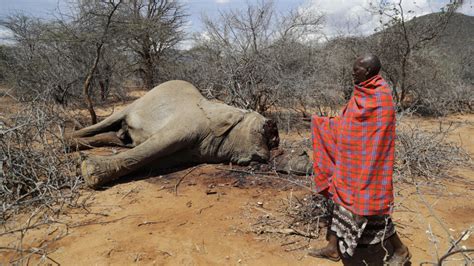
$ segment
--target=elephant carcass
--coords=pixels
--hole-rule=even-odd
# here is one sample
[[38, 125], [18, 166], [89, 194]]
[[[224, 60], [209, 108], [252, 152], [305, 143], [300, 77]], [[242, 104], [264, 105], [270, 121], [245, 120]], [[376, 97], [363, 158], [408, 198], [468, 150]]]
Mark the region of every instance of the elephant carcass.
[[274, 122], [255, 112], [236, 108], [225, 104], [207, 100], [191, 83], [176, 80], [163, 83], [129, 105], [121, 111], [114, 114], [99, 123], [72, 133], [71, 145], [81, 149], [100, 146], [120, 145], [132, 148], [112, 156], [89, 156], [82, 162], [81, 169], [82, 174], [88, 186], [96, 188], [132, 172], [147, 166], [163, 168], [175, 166], [183, 163], [213, 163], [230, 162], [240, 165], [246, 165], [253, 161], [260, 162], [267, 162], [270, 156], [270, 150], [279, 146], [278, 128]]

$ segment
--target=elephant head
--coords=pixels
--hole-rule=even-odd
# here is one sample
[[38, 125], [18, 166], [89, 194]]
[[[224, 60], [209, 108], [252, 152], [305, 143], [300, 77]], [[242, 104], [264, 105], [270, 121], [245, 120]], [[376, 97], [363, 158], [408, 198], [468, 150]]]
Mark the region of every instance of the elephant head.
[[273, 120], [267, 119], [256, 112], [244, 110], [229, 106], [225, 104], [213, 102], [204, 99], [199, 102], [198, 106], [203, 112], [209, 123], [210, 135], [210, 141], [206, 143], [204, 150], [209, 151], [214, 155], [217, 154], [216, 158], [224, 158], [234, 163], [244, 165], [250, 163], [251, 161], [264, 162], [268, 161], [271, 149], [278, 147], [279, 143], [279, 138], [277, 125]]
[[252, 161], [259, 162], [267, 162], [270, 157], [270, 150], [278, 147], [279, 141], [278, 130], [274, 121], [265, 118], [261, 115], [255, 112], [246, 112], [240, 122], [233, 127], [226, 137], [220, 148], [220, 152], [229, 154], [231, 162], [236, 163], [240, 165], [244, 165], [248, 164]]

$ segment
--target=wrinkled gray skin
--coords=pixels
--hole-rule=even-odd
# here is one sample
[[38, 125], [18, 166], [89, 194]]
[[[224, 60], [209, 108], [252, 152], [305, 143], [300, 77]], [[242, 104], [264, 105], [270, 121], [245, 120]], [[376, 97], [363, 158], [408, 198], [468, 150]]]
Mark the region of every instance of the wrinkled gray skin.
[[260, 162], [267, 162], [270, 157], [270, 149], [278, 146], [278, 132], [274, 123], [255, 112], [240, 109], [205, 99], [193, 85], [184, 81], [169, 81], [156, 87], [121, 111], [114, 114], [99, 123], [72, 133], [71, 145], [81, 149], [93, 147], [114, 145], [131, 147], [131, 149], [112, 156], [90, 156], [82, 162], [81, 168], [82, 174], [88, 186], [96, 188], [145, 166], [160, 167], [171, 167], [184, 163], [211, 163], [230, 162], [240, 165], [246, 165], [253, 161]]

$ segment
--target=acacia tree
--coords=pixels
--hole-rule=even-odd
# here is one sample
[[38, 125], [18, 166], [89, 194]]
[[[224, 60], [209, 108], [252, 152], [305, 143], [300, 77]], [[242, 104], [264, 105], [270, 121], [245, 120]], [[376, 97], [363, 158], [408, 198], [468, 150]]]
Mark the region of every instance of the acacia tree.
[[109, 30], [111, 26], [114, 15], [121, 3], [121, 0], [116, 1], [110, 0], [107, 2], [92, 2], [89, 6], [85, 0], [81, 6], [81, 19], [85, 19], [88, 20], [89, 16], [101, 18], [103, 16], [103, 24], [99, 23], [93, 23], [94, 26], [98, 24], [102, 27], [97, 28], [95, 27], [89, 30], [99, 30], [95, 33], [98, 33], [97, 37], [92, 39], [95, 41], [95, 56], [89, 68], [84, 82], [82, 91], [90, 114], [92, 124], [97, 123], [97, 116], [94, 110], [93, 103], [90, 93], [90, 88], [94, 74], [96, 73], [99, 61], [101, 58], [103, 48], [109, 38]]
[[104, 99], [112, 83], [119, 81], [116, 74], [118, 62], [123, 56], [117, 52], [117, 24], [114, 18], [117, 8], [121, 5], [121, 1], [78, 1], [71, 5], [72, 12], [56, 20], [44, 21], [19, 14], [11, 16], [1, 22], [2, 24], [13, 32], [15, 42], [12, 48], [12, 58], [11, 69], [7, 72], [12, 86], [16, 88], [21, 98], [36, 98], [40, 94], [47, 100], [52, 100], [65, 105], [71, 102], [84, 102], [90, 113], [92, 123], [97, 123], [97, 118], [93, 107], [96, 90], [92, 89], [100, 85], [102, 98]]
[[[322, 15], [291, 11], [284, 15], [275, 14], [273, 1], [264, 0], [254, 5], [250, 4], [243, 9], [220, 12], [219, 18], [214, 19], [204, 16], [205, 32], [196, 37], [195, 57], [200, 60], [196, 67], [206, 66], [206, 70], [212, 72], [205, 80], [198, 76], [198, 85], [203, 88], [214, 97], [222, 98], [227, 103], [248, 109], [252, 109], [262, 113], [277, 102], [280, 96], [285, 94], [285, 87], [290, 86], [290, 80], [299, 73], [304, 71], [306, 64], [302, 65], [295, 63], [296, 58], [288, 55], [293, 53], [298, 59], [305, 58], [312, 58], [305, 53], [304, 37], [319, 32], [322, 19]], [[296, 89], [293, 85], [292, 89]]]
[[12, 40], [16, 44], [8, 50], [9, 66], [5, 68], [5, 78], [11, 87], [17, 89], [20, 99], [28, 99], [30, 94], [24, 93], [26, 88], [32, 92], [38, 92], [43, 90], [43, 88], [48, 86], [47, 74], [43, 72], [38, 71], [38, 69], [44, 69], [46, 63], [42, 55], [49, 52], [44, 50], [44, 44], [42, 36], [48, 26], [37, 19], [31, 18], [21, 14], [14, 14], [0, 21], [0, 25], [10, 30], [13, 33]]
[[121, 26], [121, 41], [126, 50], [130, 51], [133, 56], [131, 64], [134, 69], [138, 73], [147, 89], [151, 89], [160, 79], [158, 71], [163, 58], [168, 51], [174, 48], [184, 37], [183, 27], [186, 22], [186, 15], [183, 7], [178, 1], [168, 0], [131, 0], [124, 3], [119, 10], [119, 14]]

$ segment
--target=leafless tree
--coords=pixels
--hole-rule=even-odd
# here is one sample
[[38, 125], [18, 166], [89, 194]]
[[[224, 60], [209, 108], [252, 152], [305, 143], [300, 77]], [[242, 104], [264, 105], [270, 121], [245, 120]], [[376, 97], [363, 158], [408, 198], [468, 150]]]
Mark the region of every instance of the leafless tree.
[[[212, 97], [220, 98], [230, 104], [244, 108], [256, 110], [263, 113], [285, 95], [285, 90], [297, 90], [301, 87], [291, 87], [289, 80], [295, 80], [296, 76], [308, 69], [309, 59], [305, 62], [298, 62], [298, 59], [308, 59], [309, 51], [303, 43], [308, 35], [318, 33], [322, 22], [322, 16], [318, 14], [313, 14], [291, 11], [283, 15], [275, 14], [273, 1], [260, 1], [256, 4], [250, 4], [243, 9], [220, 12], [220, 16], [214, 20], [204, 15], [205, 32], [196, 37], [196, 45], [191, 51], [191, 57], [199, 61], [194, 65], [195, 69], [188, 72], [201, 73], [206, 76], [190, 77]], [[202, 73], [202, 69], [206, 69], [209, 75]], [[295, 54], [297, 58], [290, 56]]]
[[91, 2], [94, 4], [87, 5], [87, 1], [83, 1], [85, 4], [80, 5], [81, 9], [80, 15], [82, 15], [81, 19], [87, 19], [91, 16], [105, 17], [105, 23], [99, 29], [94, 28], [88, 30], [94, 31], [97, 35], [97, 29], [98, 31], [98, 37], [95, 41], [96, 50], [95, 51], [95, 57], [88, 70], [82, 89], [84, 97], [91, 119], [91, 123], [93, 124], [97, 123], [97, 116], [94, 110], [93, 103], [89, 92], [91, 85], [92, 80], [94, 75], [97, 70], [98, 64], [101, 57], [102, 50], [104, 46], [109, 38], [109, 29], [112, 23], [112, 19], [114, 15], [121, 3], [121, 0], [116, 1], [112, 0], [107, 1], [109, 2]]
[[[72, 102], [76, 104], [84, 101], [89, 110], [93, 124], [97, 121], [93, 105], [95, 95], [99, 94], [104, 101], [112, 86], [118, 87], [123, 80], [125, 55], [119, 52], [116, 34], [118, 28], [114, 15], [122, 1], [79, 1], [71, 7], [74, 12], [56, 20], [44, 21], [19, 14], [11, 16], [0, 23], [13, 32], [15, 43], [9, 51], [7, 63], [10, 67], [6, 72], [8, 86], [14, 88], [19, 97], [25, 100], [32, 100], [30, 96], [46, 91], [48, 96], [45, 100], [51, 100], [64, 105]], [[100, 87], [100, 91], [91, 89], [95, 87]]]
[[121, 31], [122, 36], [121, 41], [123, 45], [133, 56], [131, 64], [134, 70], [137, 71], [143, 81], [144, 85], [147, 89], [153, 88], [160, 79], [158, 71], [161, 61], [165, 59], [165, 54], [172, 49], [183, 39], [184, 35], [183, 28], [186, 22], [186, 15], [183, 7], [178, 1], [168, 0], [131, 0], [123, 3], [123, 5], [118, 11], [120, 19]]
[[403, 108], [408, 96], [417, 86], [416, 79], [409, 75], [413, 69], [414, 57], [416, 53], [426, 47], [431, 42], [437, 39], [443, 32], [446, 28], [455, 11], [459, 8], [463, 1], [451, 1], [438, 13], [430, 23], [417, 23], [417, 18], [409, 19], [414, 11], [405, 9], [403, 5], [403, 0], [399, 0], [395, 2], [387, 1], [381, 1], [371, 5], [375, 11], [381, 15], [382, 26], [375, 39], [378, 43], [375, 49], [381, 56], [383, 61], [390, 62], [384, 65], [386, 75], [390, 80], [394, 87], [394, 95], [397, 102]]

